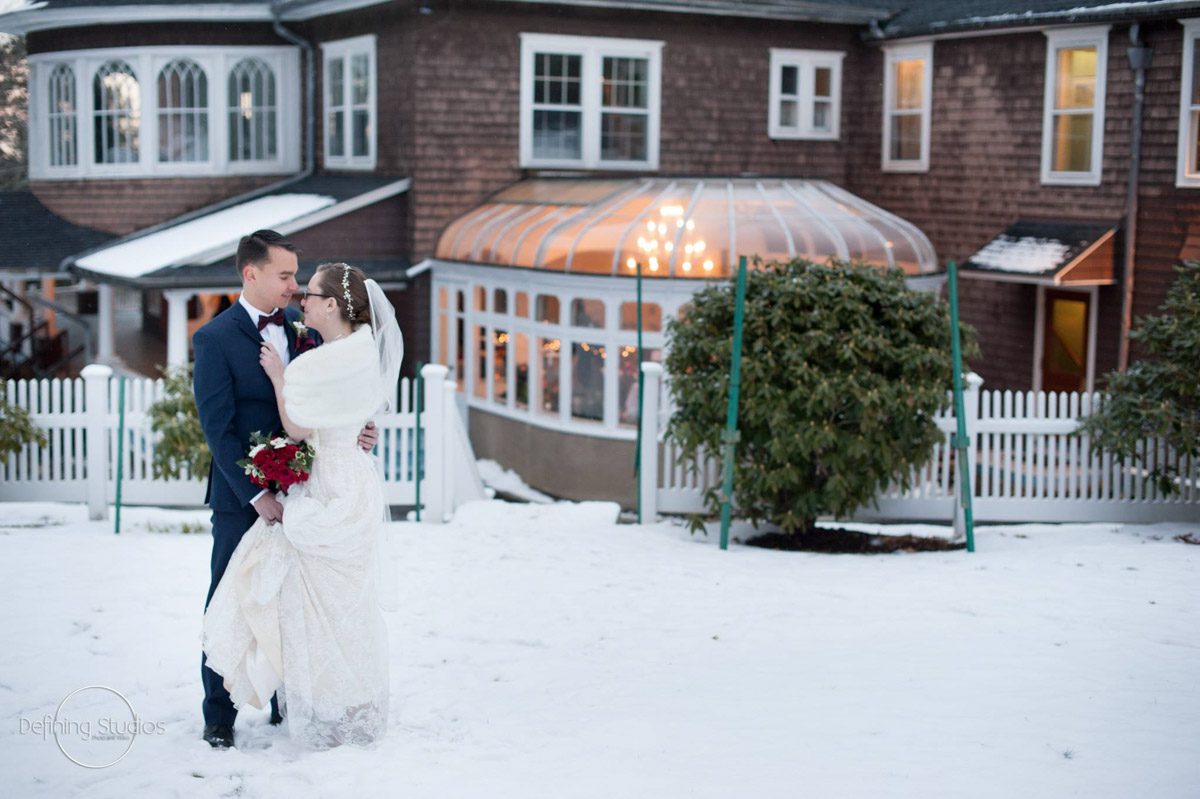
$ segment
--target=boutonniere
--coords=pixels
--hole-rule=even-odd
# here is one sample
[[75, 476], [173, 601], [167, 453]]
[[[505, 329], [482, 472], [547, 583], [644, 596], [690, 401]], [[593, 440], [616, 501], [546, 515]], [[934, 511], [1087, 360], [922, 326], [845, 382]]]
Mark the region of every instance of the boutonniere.
[[291, 323], [296, 334], [296, 342], [297, 354], [303, 353], [316, 347], [315, 339], [311, 336], [307, 327], [300, 321], [294, 321]]

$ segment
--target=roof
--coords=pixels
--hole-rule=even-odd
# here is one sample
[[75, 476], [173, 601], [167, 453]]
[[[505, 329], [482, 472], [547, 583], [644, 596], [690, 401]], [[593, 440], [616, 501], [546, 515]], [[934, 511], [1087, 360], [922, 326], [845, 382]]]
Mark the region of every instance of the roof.
[[963, 264], [964, 275], [1018, 282], [1052, 285], [1103, 285], [1115, 282], [1115, 252], [1113, 239], [1117, 228], [1115, 224], [1102, 222], [1031, 221], [1020, 220], [995, 237]]
[[0, 227], [0, 269], [45, 272], [58, 271], [61, 261], [74, 253], [100, 245], [116, 238], [112, 234], [73, 224], [56, 215], [45, 206], [29, 191], [0, 191], [0, 218], [5, 221]]
[[[37, 0], [0, 15], [0, 32], [22, 34], [33, 31], [68, 27], [162, 21], [270, 22], [274, 19], [270, 0], [108, 0]], [[381, 4], [391, 0], [283, 0], [279, 3], [282, 20], [303, 20]]]
[[590, 274], [632, 275], [640, 263], [644, 277], [705, 278], [728, 277], [738, 256], [760, 257], [765, 261], [805, 257], [820, 262], [832, 257], [901, 268], [911, 276], [938, 271], [936, 254], [927, 237], [913, 225], [824, 180], [783, 179], [705, 178], [531, 179], [514, 184], [449, 225], [438, 240], [435, 257], [440, 260]]
[[[233, 256], [241, 236], [258, 229], [275, 229], [286, 236], [407, 191], [411, 181], [394, 177], [319, 175], [296, 181], [284, 181], [268, 191], [242, 195], [114, 241], [93, 251], [80, 254], [69, 263], [71, 270], [101, 282], [117, 282], [144, 287], [213, 285], [207, 277], [215, 264]], [[226, 266], [217, 266], [217, 283], [229, 283]]]
[[872, 21], [890, 16], [897, 6], [896, 0], [493, 0], [497, 2], [609, 8], [655, 12], [715, 15], [722, 16], [865, 25]]
[[[271, 3], [264, 0], [217, 0], [194, 2], [182, 0], [117, 0], [110, 2], [95, 0], [42, 0], [0, 16], [0, 31], [19, 34], [37, 30], [90, 25], [159, 21], [269, 22], [272, 18]], [[847, 24], [861, 26], [891, 14], [897, 0], [491, 0], [495, 2], [607, 8], [656, 12], [698, 14]], [[303, 20], [380, 4], [390, 0], [285, 0], [279, 4], [282, 20]]]
[[890, 3], [897, 13], [879, 26], [880, 38], [892, 39], [960, 32], [1068, 24], [1092, 24], [1158, 17], [1172, 17], [1191, 12], [1200, 13], [1200, 3], [1195, 0], [1135, 0], [1127, 2], [1108, 0], [949, 0], [934, 2], [899, 1]]

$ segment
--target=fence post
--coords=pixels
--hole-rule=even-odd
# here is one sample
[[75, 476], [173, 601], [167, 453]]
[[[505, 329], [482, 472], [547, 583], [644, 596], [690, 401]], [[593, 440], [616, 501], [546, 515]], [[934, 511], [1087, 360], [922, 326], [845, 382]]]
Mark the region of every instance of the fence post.
[[109, 461], [109, 453], [107, 429], [108, 401], [108, 387], [113, 371], [110, 367], [99, 364], [89, 364], [80, 373], [85, 382], [85, 395], [86, 496], [90, 520], [103, 520], [107, 518], [106, 486]]
[[657, 511], [658, 467], [658, 441], [660, 390], [663, 368], [661, 364], [653, 362], [642, 362], [641, 369], [644, 380], [643, 405], [639, 424], [640, 434], [639, 443], [640, 449], [638, 478], [639, 482], [640, 518], [642, 523], [655, 523]]
[[425, 511], [422, 515], [424, 520], [437, 524], [442, 523], [447, 509], [449, 489], [447, 477], [449, 425], [446, 396], [448, 368], [440, 364], [428, 364], [421, 368], [421, 375], [425, 382], [424, 391], [426, 400], [424, 416], [424, 488], [421, 492], [425, 502]]
[[[969, 444], [966, 450], [968, 468], [971, 484], [973, 500], [978, 498], [980, 481], [977, 475], [978, 442], [976, 432], [980, 403], [980, 391], [984, 380], [977, 373], [971, 372], [966, 375], [963, 394], [964, 417], [966, 436]], [[965, 535], [965, 519], [962, 506], [960, 489], [956, 488], [955, 492], [954, 519], [955, 536], [961, 537]], [[975, 520], [979, 518], [976, 511]]]

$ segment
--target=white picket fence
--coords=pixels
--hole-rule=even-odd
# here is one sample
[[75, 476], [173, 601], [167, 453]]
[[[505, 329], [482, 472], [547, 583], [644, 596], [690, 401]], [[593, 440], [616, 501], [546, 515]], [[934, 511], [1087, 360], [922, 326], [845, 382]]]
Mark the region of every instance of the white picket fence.
[[[1106, 400], [1103, 394], [1039, 392], [983, 391], [981, 377], [969, 374], [964, 394], [965, 422], [969, 440], [968, 457], [974, 519], [983, 522], [1052, 522], [1085, 521], [1140, 522], [1200, 520], [1200, 461], [1174, 452], [1161, 441], [1145, 440], [1140, 451], [1150, 454], [1148, 467], [1135, 468], [1117, 461], [1111, 454], [1093, 449], [1087, 437], [1074, 435], [1081, 420]], [[704, 511], [704, 492], [720, 485], [720, 464], [717, 458], [687, 458], [663, 434], [671, 413], [669, 393], [659, 364], [647, 363], [643, 364], [645, 396], [641, 449], [643, 517], [653, 518], [654, 513], [691, 513]], [[855, 520], [915, 520], [948, 521], [955, 517], [959, 477], [950, 438], [957, 425], [952, 411], [935, 420], [944, 435], [928, 462], [916, 471], [908, 491], [892, 487], [854, 515]], [[1148, 468], [1169, 464], [1177, 470], [1179, 493], [1164, 495], [1144, 475]]]
[[[204, 504], [205, 479], [155, 480], [152, 468], [158, 436], [151, 429], [147, 409], [164, 394], [162, 379], [125, 379], [124, 384], [124, 447], [119, 447], [121, 382], [106, 365], [89, 365], [80, 378], [6, 382], [8, 401], [29, 411], [32, 421], [47, 434], [47, 446], [26, 445], [21, 451], [0, 460], [0, 501], [87, 501], [93, 518], [103, 518], [108, 504], [116, 502], [118, 452], [121, 459], [121, 502], [129, 505], [196, 506]], [[425, 394], [419, 429], [414, 404], [414, 382], [405, 377], [398, 386], [396, 411], [375, 417], [380, 433], [378, 448], [386, 501], [393, 505], [417, 505], [418, 477], [423, 518], [440, 522], [462, 502], [484, 497], [465, 429], [454, 403], [455, 386], [443, 365], [426, 365], [422, 371]], [[416, 452], [420, 435], [422, 452]]]

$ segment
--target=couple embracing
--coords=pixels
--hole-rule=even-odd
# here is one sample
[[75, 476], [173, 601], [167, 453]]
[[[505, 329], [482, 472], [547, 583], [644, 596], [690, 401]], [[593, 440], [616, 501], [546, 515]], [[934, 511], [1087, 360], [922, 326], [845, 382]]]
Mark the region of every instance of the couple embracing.
[[[297, 291], [297, 248], [277, 232], [262, 229], [241, 239], [236, 255], [243, 288], [239, 300], [195, 333], [194, 389], [202, 427], [213, 457], [208, 490], [213, 526], [212, 576], [203, 623], [204, 739], [217, 749], [233, 746], [236, 711], [247, 705], [262, 709], [270, 702], [272, 725], [286, 721], [290, 738], [312, 748], [374, 744], [386, 731], [389, 696], [386, 628], [381, 611], [381, 591], [388, 589], [382, 546], [386, 508], [379, 473], [370, 452], [378, 439], [372, 418], [393, 400], [404, 346], [393, 308], [379, 286], [355, 267], [340, 263], [320, 265], [302, 293], [303, 325], [289, 302]], [[310, 477], [284, 494], [258, 488], [237, 462], [245, 457], [255, 431], [309, 442], [314, 452]]]

